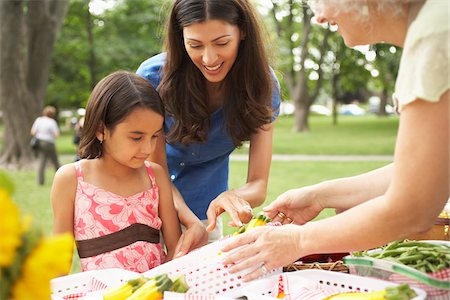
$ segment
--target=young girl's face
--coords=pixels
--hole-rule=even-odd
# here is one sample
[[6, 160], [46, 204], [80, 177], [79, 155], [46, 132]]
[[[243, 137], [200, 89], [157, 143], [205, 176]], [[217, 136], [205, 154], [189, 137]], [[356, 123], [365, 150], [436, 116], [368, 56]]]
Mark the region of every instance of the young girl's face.
[[192, 24], [183, 28], [183, 34], [185, 47], [188, 54], [192, 61], [208, 81], [214, 83], [221, 82], [226, 76], [233, 65], [238, 54], [238, 50], [241, 39], [241, 33], [239, 27], [221, 20], [214, 19], [199, 23]]
[[128, 114], [124, 120], [116, 125], [112, 130], [106, 129], [103, 133], [103, 152], [105, 157], [109, 156], [120, 163], [133, 168], [140, 168], [148, 157], [155, 149], [157, 138], [162, 133], [163, 116], [147, 108], [136, 108]]

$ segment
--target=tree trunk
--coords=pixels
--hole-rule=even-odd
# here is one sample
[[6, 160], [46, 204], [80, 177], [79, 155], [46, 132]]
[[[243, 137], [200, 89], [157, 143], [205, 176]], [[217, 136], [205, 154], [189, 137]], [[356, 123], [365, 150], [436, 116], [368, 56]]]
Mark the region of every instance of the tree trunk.
[[93, 89], [97, 83], [96, 72], [96, 59], [94, 43], [94, 38], [93, 29], [94, 25], [92, 20], [92, 16], [89, 10], [89, 6], [90, 0], [88, 0], [86, 6], [86, 28], [88, 37], [89, 53], [89, 59], [88, 63], [90, 75], [90, 89], [93, 90]]
[[60, 28], [66, 12], [68, 0], [51, 0], [29, 1], [16, 0], [18, 1], [0, 1], [0, 109], [3, 113], [4, 131], [3, 147], [0, 157], [0, 165], [8, 168], [29, 166], [33, 159], [33, 155], [29, 146], [30, 134], [30, 129], [34, 120], [41, 112], [44, 102], [48, 81], [52, 52], [56, 35]]
[[294, 129], [292, 129], [296, 132], [309, 132], [310, 130], [308, 121], [309, 115], [309, 106], [307, 107], [303, 105], [299, 106], [295, 106], [294, 118], [295, 116]]
[[386, 87], [384, 87], [380, 98], [380, 102], [378, 111], [378, 115], [381, 116], [386, 116], [387, 114], [386, 110], [386, 106], [388, 101], [388, 91]]

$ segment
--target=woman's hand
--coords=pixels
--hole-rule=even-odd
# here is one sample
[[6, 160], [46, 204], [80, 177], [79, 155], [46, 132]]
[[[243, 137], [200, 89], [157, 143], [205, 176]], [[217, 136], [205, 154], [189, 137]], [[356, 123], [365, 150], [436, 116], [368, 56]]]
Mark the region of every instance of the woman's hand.
[[319, 201], [315, 200], [309, 188], [292, 189], [278, 196], [276, 200], [263, 209], [267, 216], [275, 222], [277, 221], [283, 224], [295, 223], [296, 224], [303, 224], [315, 218], [323, 209]]
[[208, 234], [204, 225], [199, 221], [198, 222], [194, 222], [188, 227], [186, 229], [182, 234], [179, 240], [175, 249], [175, 254], [174, 258], [180, 257], [188, 253], [193, 250], [206, 244], [208, 240]]
[[255, 228], [242, 234], [231, 238], [221, 250], [225, 252], [232, 251], [226, 255], [223, 261], [224, 265], [235, 264], [228, 270], [233, 273], [257, 266], [258, 267], [243, 277], [243, 281], [249, 281], [262, 276], [273, 269], [285, 266], [303, 256], [301, 252], [300, 237], [300, 233], [301, 227], [297, 225], [286, 225], [282, 226], [263, 226]]
[[222, 193], [215, 199], [211, 202], [207, 211], [207, 217], [209, 223], [207, 227], [207, 231], [211, 231], [215, 228], [216, 224], [216, 218], [225, 211], [230, 215], [231, 220], [228, 225], [231, 226], [239, 227], [243, 225], [243, 223], [247, 223], [251, 220], [253, 216], [253, 212], [252, 208], [249, 203], [232, 190], [229, 190]]

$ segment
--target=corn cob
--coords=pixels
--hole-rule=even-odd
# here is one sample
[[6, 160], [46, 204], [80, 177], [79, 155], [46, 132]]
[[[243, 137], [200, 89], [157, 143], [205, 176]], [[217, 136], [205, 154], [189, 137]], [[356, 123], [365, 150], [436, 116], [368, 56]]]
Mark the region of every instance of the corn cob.
[[130, 296], [125, 299], [130, 300], [156, 300], [163, 299], [163, 292], [169, 290], [173, 283], [171, 279], [169, 278], [167, 274], [162, 274], [156, 276], [152, 278], [139, 288]]
[[104, 293], [103, 298], [105, 300], [123, 300], [132, 295], [133, 292], [145, 283], [148, 279], [143, 277], [138, 277], [140, 278], [130, 280], [128, 281], [123, 285], [119, 287], [114, 289], [108, 290]]

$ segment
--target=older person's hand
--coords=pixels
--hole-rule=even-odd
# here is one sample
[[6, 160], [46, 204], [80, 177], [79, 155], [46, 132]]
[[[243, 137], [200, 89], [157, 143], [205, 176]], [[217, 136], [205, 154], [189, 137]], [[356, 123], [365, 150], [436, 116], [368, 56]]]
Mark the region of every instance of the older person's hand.
[[235, 264], [228, 269], [232, 273], [238, 272], [256, 266], [260, 266], [242, 278], [246, 282], [262, 276], [273, 269], [285, 266], [303, 256], [300, 243], [301, 231], [301, 226], [295, 225], [285, 225], [283, 226], [263, 226], [255, 228], [242, 234], [231, 238], [222, 249], [223, 252], [231, 252], [224, 257], [223, 261], [224, 265]]
[[263, 209], [267, 216], [275, 222], [279, 222], [283, 224], [288, 224], [292, 223], [297, 224], [303, 224], [315, 218], [323, 209], [319, 201], [316, 200], [312, 191], [312, 190], [307, 187], [307, 188], [292, 189], [278, 196], [276, 200]]
[[209, 223], [207, 227], [207, 231], [211, 231], [215, 228], [216, 224], [216, 218], [225, 211], [230, 215], [230, 221], [229, 226], [239, 227], [243, 225], [243, 223], [247, 223], [251, 220], [253, 216], [253, 212], [252, 208], [249, 203], [232, 190], [229, 190], [222, 193], [215, 199], [211, 202], [207, 211], [207, 216]]

